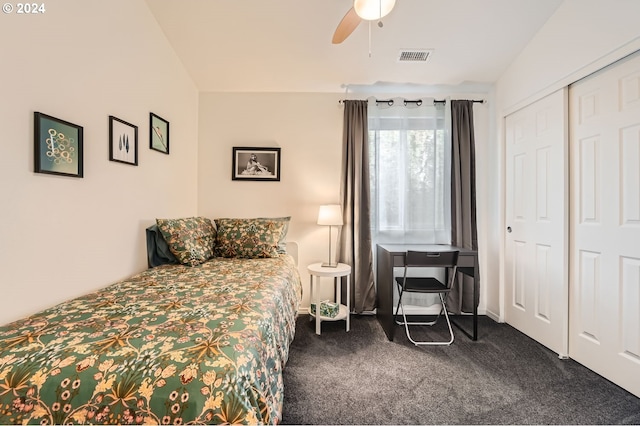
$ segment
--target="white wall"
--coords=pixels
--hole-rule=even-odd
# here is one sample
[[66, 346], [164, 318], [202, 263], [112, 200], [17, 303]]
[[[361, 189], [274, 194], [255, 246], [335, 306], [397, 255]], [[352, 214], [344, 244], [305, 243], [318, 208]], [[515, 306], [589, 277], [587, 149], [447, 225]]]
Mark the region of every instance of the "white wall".
[[498, 105], [505, 110], [521, 107], [583, 77], [640, 48], [640, 28], [637, 23], [640, 12], [640, 2], [636, 0], [566, 0], [557, 10], [500, 78], [496, 84]]
[[[318, 209], [321, 204], [339, 203], [342, 135], [342, 118], [343, 110], [338, 101], [343, 97], [339, 94], [297, 93], [202, 93], [200, 97], [200, 110], [198, 175], [199, 215], [213, 219], [219, 217], [259, 217], [292, 216], [288, 238], [299, 243], [299, 268], [305, 289], [302, 306], [308, 306], [308, 277], [306, 265], [328, 259], [328, 228], [316, 225]], [[232, 181], [232, 150], [233, 146], [248, 147], [281, 147], [281, 182]], [[334, 244], [337, 233], [333, 230]]]
[[[328, 228], [316, 225], [318, 209], [321, 204], [340, 203], [340, 187], [342, 151], [343, 108], [338, 101], [345, 98], [345, 94], [296, 93], [203, 93], [200, 97], [200, 107], [198, 181], [198, 214], [210, 218], [223, 217], [292, 216], [289, 239], [299, 242], [300, 254], [299, 267], [304, 289], [302, 308], [309, 306], [309, 276], [306, 269], [307, 264], [328, 260]], [[232, 146], [259, 147], [280, 147], [282, 156], [281, 182], [231, 181]], [[484, 176], [490, 176], [486, 160], [490, 147], [489, 129], [490, 103], [474, 106], [478, 163], [478, 192], [484, 195], [479, 198], [478, 222], [482, 224], [491, 219], [486, 216], [488, 183]], [[456, 94], [455, 98], [470, 99], [487, 99], [488, 93]], [[488, 228], [480, 230], [480, 239], [484, 239]], [[368, 95], [362, 94], [351, 98], [365, 99]], [[481, 263], [481, 273], [488, 271]], [[415, 96], [404, 93], [408, 99]], [[438, 100], [447, 95], [438, 94]]]
[[[566, 0], [558, 9], [496, 83], [496, 115], [494, 123], [497, 136], [496, 144], [498, 148], [490, 160], [491, 182], [497, 183], [494, 189], [496, 194], [504, 193], [504, 116], [576, 81], [633, 52], [640, 49], [640, 27], [637, 20], [640, 15], [640, 2], [636, 0]], [[487, 295], [487, 313], [497, 318], [502, 315], [501, 300], [502, 276], [501, 285], [489, 287]], [[504, 197], [501, 195], [499, 203], [500, 222], [495, 231], [495, 236], [503, 245], [504, 237]], [[502, 258], [492, 258], [492, 267], [502, 269]]]
[[[197, 141], [198, 91], [173, 52], [143, 0], [58, 0], [45, 3], [46, 13], [38, 15], [1, 14], [0, 19], [0, 120], [2, 156], [0, 171], [0, 287], [3, 303], [0, 313], [0, 325], [63, 301], [92, 291], [146, 268], [144, 229], [158, 217], [194, 215], [197, 211]], [[84, 126], [84, 179], [33, 173], [33, 114], [35, 110]], [[108, 161], [108, 115], [114, 115], [139, 127], [139, 167]], [[170, 156], [149, 150], [149, 112], [160, 115], [171, 122]]]

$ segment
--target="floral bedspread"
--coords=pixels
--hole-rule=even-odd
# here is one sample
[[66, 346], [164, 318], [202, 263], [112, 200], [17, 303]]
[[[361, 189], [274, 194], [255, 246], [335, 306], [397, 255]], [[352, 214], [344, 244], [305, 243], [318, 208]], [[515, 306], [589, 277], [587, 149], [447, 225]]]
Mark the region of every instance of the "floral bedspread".
[[199, 266], [166, 265], [148, 270], [96, 292], [61, 304], [25, 319], [0, 327], [0, 424], [194, 424], [217, 423], [274, 424], [281, 420], [283, 397], [282, 373], [295, 330], [295, 319], [301, 295], [300, 278], [292, 257], [284, 255], [270, 259], [229, 259], [215, 258]]

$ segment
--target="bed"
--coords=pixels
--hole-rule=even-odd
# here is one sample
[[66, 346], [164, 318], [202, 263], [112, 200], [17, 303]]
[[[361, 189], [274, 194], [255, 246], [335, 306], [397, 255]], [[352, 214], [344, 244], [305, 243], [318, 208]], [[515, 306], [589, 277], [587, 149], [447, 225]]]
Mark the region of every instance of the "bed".
[[[288, 220], [263, 219], [256, 231], [255, 220], [241, 219], [216, 220], [212, 237], [205, 218], [167, 219], [178, 222], [181, 230], [192, 219], [201, 220], [191, 230], [176, 232], [186, 250], [170, 250], [175, 259], [165, 259], [147, 270], [95, 292], [66, 302], [0, 328], [0, 424], [196, 424], [219, 423], [274, 424], [280, 422], [283, 406], [283, 371], [294, 334], [296, 317], [301, 295], [301, 283], [294, 257], [288, 253], [284, 240], [287, 231], [277, 224]], [[204, 223], [206, 232], [193, 231]], [[171, 234], [163, 234], [171, 247]], [[200, 244], [207, 253], [199, 257]]]

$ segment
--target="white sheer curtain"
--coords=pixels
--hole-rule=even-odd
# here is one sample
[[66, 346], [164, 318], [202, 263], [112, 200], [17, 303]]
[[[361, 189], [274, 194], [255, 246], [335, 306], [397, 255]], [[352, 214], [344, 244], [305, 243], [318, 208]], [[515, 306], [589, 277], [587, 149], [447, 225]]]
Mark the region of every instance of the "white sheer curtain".
[[[368, 105], [372, 246], [382, 243], [418, 243], [451, 244], [451, 167], [450, 110], [449, 99], [444, 103], [436, 103], [430, 98], [406, 100], [402, 98], [394, 98], [385, 103], [369, 97]], [[439, 302], [438, 296], [411, 294], [405, 301], [407, 305], [429, 306]], [[397, 302], [397, 292], [394, 297]]]
[[391, 99], [393, 105], [370, 98], [368, 108], [372, 236], [374, 243], [436, 243], [449, 244], [451, 237], [451, 182], [450, 108], [448, 104], [434, 103], [433, 99], [425, 99], [406, 101], [402, 98]]

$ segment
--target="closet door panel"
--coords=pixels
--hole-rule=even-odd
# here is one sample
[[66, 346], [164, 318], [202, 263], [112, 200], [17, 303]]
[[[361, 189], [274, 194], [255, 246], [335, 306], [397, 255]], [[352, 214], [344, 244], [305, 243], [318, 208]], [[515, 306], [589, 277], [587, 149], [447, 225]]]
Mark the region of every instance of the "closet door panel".
[[558, 353], [562, 358], [568, 354], [568, 285], [567, 188], [567, 92], [564, 88], [510, 115], [505, 118], [506, 140], [506, 178], [505, 289], [505, 316], [506, 322]]
[[570, 318], [569, 353], [571, 357], [640, 397], [640, 281], [640, 55], [636, 54], [572, 85], [569, 90], [571, 174], [570, 261]]

